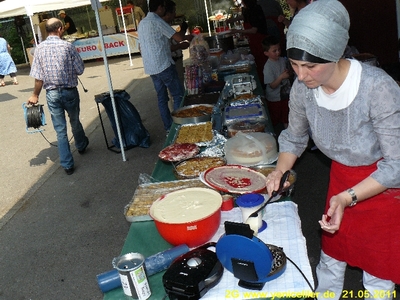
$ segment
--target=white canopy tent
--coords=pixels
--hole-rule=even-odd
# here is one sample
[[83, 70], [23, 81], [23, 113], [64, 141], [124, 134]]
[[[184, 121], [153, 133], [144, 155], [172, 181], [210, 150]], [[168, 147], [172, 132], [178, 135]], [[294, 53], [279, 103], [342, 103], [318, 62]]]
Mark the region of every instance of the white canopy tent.
[[[33, 14], [45, 11], [57, 10], [86, 5], [91, 5], [96, 15], [96, 20], [100, 39], [103, 45], [102, 49], [105, 49], [104, 42], [100, 20], [98, 10], [101, 6], [100, 2], [103, 2], [107, 0], [17, 0], [19, 1], [11, 0], [6, 0], [0, 3], [0, 18], [14, 17], [20, 15], [28, 15], [33, 29], [32, 18]], [[119, 120], [116, 107], [111, 78], [108, 66], [106, 51], [103, 51], [103, 57], [105, 68], [114, 115], [116, 123], [117, 133], [120, 145], [121, 145], [121, 152], [123, 161], [126, 161], [125, 153], [123, 145], [124, 145], [119, 124]]]
[[[87, 5], [91, 4], [91, 0], [17, 0], [6, 0], [1, 2], [0, 3], [0, 18], [5, 18], [12, 17], [20, 15], [28, 15], [40, 12], [58, 10]], [[100, 0], [101, 3], [107, 0]]]

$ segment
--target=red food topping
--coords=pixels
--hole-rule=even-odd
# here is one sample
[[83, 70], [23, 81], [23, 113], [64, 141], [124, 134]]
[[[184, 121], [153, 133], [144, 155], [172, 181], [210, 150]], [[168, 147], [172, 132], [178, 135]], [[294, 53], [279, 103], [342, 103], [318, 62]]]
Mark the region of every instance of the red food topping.
[[180, 144], [173, 144], [163, 149], [159, 154], [159, 158], [165, 161], [174, 162], [176, 162], [184, 160], [192, 157], [198, 154], [199, 152], [199, 148], [196, 144], [188, 143], [182, 143]]
[[227, 176], [228, 177], [224, 177], [224, 181], [229, 185], [235, 188], [244, 188], [251, 185], [251, 179], [249, 178], [242, 178]]

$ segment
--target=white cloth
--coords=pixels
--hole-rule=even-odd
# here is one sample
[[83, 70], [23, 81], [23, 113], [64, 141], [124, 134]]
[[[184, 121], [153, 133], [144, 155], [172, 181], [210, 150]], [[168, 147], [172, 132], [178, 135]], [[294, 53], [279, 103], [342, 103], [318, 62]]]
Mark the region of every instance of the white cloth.
[[149, 75], [159, 74], [170, 66], [174, 62], [171, 56], [170, 43], [170, 39], [176, 32], [174, 29], [155, 13], [149, 12], [145, 18], [140, 22], [138, 32], [140, 48], [144, 66], [145, 73]]
[[314, 90], [316, 101], [319, 106], [325, 108], [329, 110], [337, 111], [348, 107], [352, 102], [355, 98], [358, 92], [360, 84], [362, 67], [360, 62], [351, 58], [350, 61], [351, 65], [347, 76], [345, 80], [340, 87], [332, 94], [326, 94], [320, 86]]
[[[297, 264], [313, 287], [314, 285], [313, 278], [307, 254], [306, 242], [301, 230], [301, 222], [298, 213], [296, 203], [289, 201], [285, 201], [278, 203], [272, 203], [266, 206], [263, 218], [267, 223], [267, 228], [256, 236], [266, 243], [281, 247], [286, 255]], [[299, 298], [299, 295], [310, 296], [314, 295], [305, 280], [292, 263], [288, 261], [286, 270], [281, 276], [266, 283], [261, 291], [244, 289], [238, 286], [238, 279], [234, 277], [232, 273], [225, 269], [221, 280], [218, 285], [207, 292], [201, 299], [216, 300], [229, 298], [236, 299], [250, 299], [271, 297], [280, 298], [286, 297]], [[239, 207], [237, 207], [229, 211], [222, 211], [221, 225], [211, 241], [216, 242], [225, 233], [224, 226], [224, 221], [242, 222], [242, 214]]]

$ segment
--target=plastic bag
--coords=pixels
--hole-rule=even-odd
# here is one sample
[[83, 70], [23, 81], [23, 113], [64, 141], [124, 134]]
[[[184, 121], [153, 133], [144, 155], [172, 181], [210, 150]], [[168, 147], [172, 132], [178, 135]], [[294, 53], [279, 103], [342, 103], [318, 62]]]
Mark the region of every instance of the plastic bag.
[[262, 164], [270, 164], [276, 161], [278, 157], [277, 147], [277, 143], [275, 138], [272, 134], [263, 132], [254, 132], [246, 133], [238, 132], [235, 136], [227, 140], [224, 150], [226, 159], [228, 164], [236, 164], [246, 166], [252, 166]]
[[209, 55], [209, 48], [208, 43], [204, 40], [203, 35], [199, 34], [195, 36], [194, 37], [191, 42], [189, 48], [190, 57], [192, 64], [202, 64], [206, 62], [207, 62]]
[[159, 181], [155, 179], [150, 175], [145, 173], [140, 173], [138, 179], [138, 185], [147, 184], [157, 182]]
[[[114, 90], [114, 97], [115, 103], [119, 116], [118, 116], [121, 126], [120, 125], [123, 143], [124, 143], [123, 147], [128, 149], [137, 146], [145, 148], [150, 147], [150, 136], [147, 130], [142, 123], [141, 118], [137, 110], [129, 100], [130, 96], [125, 90]], [[111, 143], [118, 148], [122, 148], [117, 137], [117, 128], [111, 101], [110, 93], [103, 93], [95, 98], [96, 102], [102, 103], [110, 120], [115, 136]]]

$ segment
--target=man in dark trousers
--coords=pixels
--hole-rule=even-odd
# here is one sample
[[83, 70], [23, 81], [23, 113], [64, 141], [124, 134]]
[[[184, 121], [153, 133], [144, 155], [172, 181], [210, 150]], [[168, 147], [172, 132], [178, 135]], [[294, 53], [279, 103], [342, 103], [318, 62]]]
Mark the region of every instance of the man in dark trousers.
[[47, 39], [36, 47], [35, 54], [30, 74], [30, 76], [35, 78], [34, 90], [28, 100], [28, 104], [34, 104], [38, 103], [39, 97], [42, 88], [46, 90], [46, 97], [48, 108], [50, 112], [53, 126], [57, 134], [58, 149], [60, 158], [60, 163], [67, 175], [71, 175], [74, 171], [74, 160], [70, 148], [67, 131], [66, 112], [68, 115], [75, 142], [75, 146], [80, 154], [84, 153], [89, 143], [89, 141], [85, 134], [84, 129], [79, 119], [80, 109], [80, 97], [77, 89], [78, 81], [78, 75], [82, 74], [84, 70], [84, 64], [79, 54], [74, 46], [70, 43], [61, 39], [63, 32], [63, 25], [60, 19], [52, 18], [46, 22], [46, 29], [48, 33]]
[[157, 94], [159, 111], [164, 124], [164, 128], [168, 133], [172, 124], [172, 119], [168, 105], [169, 98], [168, 95], [168, 89], [174, 101], [174, 111], [180, 107], [184, 93], [184, 89], [180, 80], [173, 60], [171, 54], [170, 39], [173, 38], [178, 43], [185, 40], [185, 31], [177, 32], [168, 24], [162, 18], [166, 12], [164, 0], [149, 0], [149, 12], [145, 18], [139, 24], [138, 32], [140, 47], [145, 73], [151, 76]]

